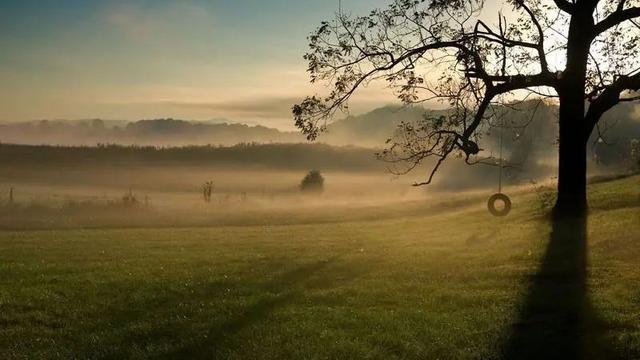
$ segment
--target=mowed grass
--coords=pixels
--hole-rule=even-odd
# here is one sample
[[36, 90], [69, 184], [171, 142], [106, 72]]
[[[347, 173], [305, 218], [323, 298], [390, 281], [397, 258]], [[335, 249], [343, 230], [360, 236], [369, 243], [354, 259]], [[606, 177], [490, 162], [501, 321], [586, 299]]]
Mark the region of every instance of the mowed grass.
[[[417, 213], [396, 217], [390, 207], [388, 216], [359, 221], [288, 225], [168, 229], [18, 231], [0, 232], [0, 359], [138, 358], [183, 359], [196, 358], [245, 359], [499, 359], [516, 326], [520, 326], [519, 317], [548, 244], [551, 225], [539, 212], [534, 194], [521, 194], [514, 198], [515, 209], [508, 218], [490, 218], [481, 202], [437, 213]], [[600, 322], [600, 336], [618, 357], [640, 359], [640, 178], [634, 177], [591, 186], [592, 211], [588, 226], [588, 298]]]

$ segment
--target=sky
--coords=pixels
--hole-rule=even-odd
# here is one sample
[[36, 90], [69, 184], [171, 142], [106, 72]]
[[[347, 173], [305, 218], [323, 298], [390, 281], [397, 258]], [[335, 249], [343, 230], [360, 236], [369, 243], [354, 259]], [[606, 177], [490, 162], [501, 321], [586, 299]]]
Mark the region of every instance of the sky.
[[[1, 0], [0, 8], [0, 122], [52, 119], [89, 119], [132, 120], [169, 117], [192, 120], [226, 120], [293, 130], [290, 107], [304, 97], [318, 91], [310, 86], [303, 56], [307, 48], [307, 37], [322, 21], [334, 18], [339, 0]], [[352, 112], [361, 112], [394, 102], [394, 96], [378, 89], [364, 89], [353, 99]], [[342, 0], [343, 10], [355, 14], [366, 14], [373, 8], [386, 6], [390, 0]]]

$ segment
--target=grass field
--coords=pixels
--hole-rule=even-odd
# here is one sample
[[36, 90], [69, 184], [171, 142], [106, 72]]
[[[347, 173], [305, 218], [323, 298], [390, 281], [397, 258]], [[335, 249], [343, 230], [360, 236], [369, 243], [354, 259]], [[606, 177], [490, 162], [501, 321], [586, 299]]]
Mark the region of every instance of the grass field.
[[0, 232], [0, 359], [139, 358], [178, 359], [199, 358], [252, 359], [470, 359], [525, 358], [556, 351], [583, 355], [587, 358], [640, 358], [640, 180], [639, 176], [591, 185], [592, 210], [585, 235], [578, 226], [569, 231], [568, 239], [589, 240], [586, 248], [574, 241], [562, 241], [552, 223], [540, 214], [535, 194], [516, 195], [514, 213], [505, 219], [490, 218], [481, 200], [437, 211], [424, 211], [424, 207], [403, 208], [402, 204], [349, 210], [360, 215], [320, 222], [286, 221], [287, 225], [260, 225], [187, 228], [8, 231]]

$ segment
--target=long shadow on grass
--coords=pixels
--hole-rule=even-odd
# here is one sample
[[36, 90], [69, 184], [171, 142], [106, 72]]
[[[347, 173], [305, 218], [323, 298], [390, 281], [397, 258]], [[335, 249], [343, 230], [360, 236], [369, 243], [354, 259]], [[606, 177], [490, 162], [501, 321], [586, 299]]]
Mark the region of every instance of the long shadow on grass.
[[303, 290], [300, 286], [314, 275], [333, 263], [337, 259], [329, 259], [315, 262], [301, 266], [283, 274], [266, 285], [264, 297], [252, 305], [239, 312], [226, 321], [209, 329], [205, 339], [198, 343], [189, 344], [162, 357], [166, 359], [201, 359], [224, 358], [229, 354], [241, 347], [234, 338], [239, 332], [258, 323], [266, 318], [276, 309], [293, 301], [299, 296]]
[[518, 321], [514, 324], [509, 338], [503, 349], [502, 359], [613, 359], [618, 357], [611, 352], [604, 340], [601, 324], [597, 319], [589, 300], [587, 285], [587, 226], [586, 217], [572, 219], [554, 220], [550, 240], [538, 272], [532, 277], [529, 292], [521, 310]]

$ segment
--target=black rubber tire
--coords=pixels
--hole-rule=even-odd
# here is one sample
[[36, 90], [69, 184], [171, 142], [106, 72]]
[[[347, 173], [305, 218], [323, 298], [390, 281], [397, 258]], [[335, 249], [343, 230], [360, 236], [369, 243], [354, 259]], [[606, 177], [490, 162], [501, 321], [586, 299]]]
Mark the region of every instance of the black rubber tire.
[[[497, 193], [490, 197], [488, 201], [488, 209], [490, 213], [494, 216], [498, 217], [502, 217], [506, 216], [511, 212], [512, 204], [510, 198], [506, 195], [501, 193]], [[497, 201], [502, 201], [504, 204], [504, 209], [498, 210], [495, 205]]]

